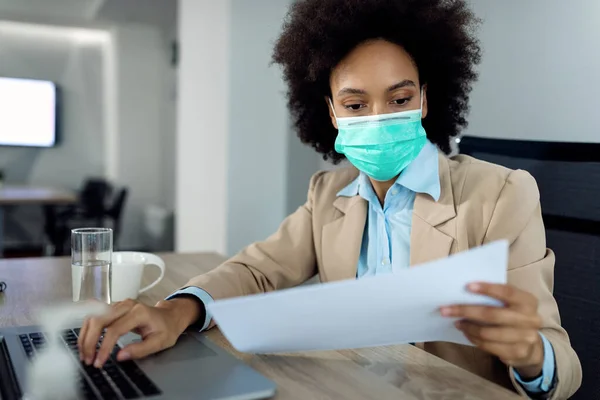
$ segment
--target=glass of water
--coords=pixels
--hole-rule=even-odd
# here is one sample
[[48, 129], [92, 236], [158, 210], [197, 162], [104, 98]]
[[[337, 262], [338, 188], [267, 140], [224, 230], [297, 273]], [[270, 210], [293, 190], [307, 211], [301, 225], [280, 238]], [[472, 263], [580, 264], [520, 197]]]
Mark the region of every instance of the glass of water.
[[72, 274], [73, 302], [92, 300], [98, 300], [108, 304], [111, 304], [111, 264], [113, 245], [113, 230], [106, 228], [83, 228], [72, 230], [72, 263], [71, 261]]

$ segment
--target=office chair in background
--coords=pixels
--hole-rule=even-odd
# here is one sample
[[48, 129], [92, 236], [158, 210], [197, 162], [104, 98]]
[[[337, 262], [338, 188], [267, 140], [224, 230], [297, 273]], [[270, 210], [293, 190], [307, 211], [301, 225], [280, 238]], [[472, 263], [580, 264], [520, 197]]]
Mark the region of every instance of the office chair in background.
[[540, 191], [543, 217], [546, 230], [547, 245], [556, 255], [554, 294], [559, 307], [563, 327], [568, 331], [573, 346], [581, 361], [583, 369], [583, 385], [572, 399], [600, 399], [600, 380], [594, 378], [600, 375], [600, 200], [600, 144], [488, 139], [465, 136], [459, 142], [460, 153], [510, 168], [527, 170], [536, 180]]
[[64, 256], [70, 254], [70, 233], [72, 228], [89, 227], [106, 227], [107, 221], [113, 230], [113, 241], [116, 246], [120, 233], [122, 216], [128, 193], [128, 188], [122, 188], [113, 196], [114, 189], [112, 185], [103, 179], [88, 179], [81, 190], [78, 203], [74, 206], [56, 212], [49, 208], [45, 210], [46, 222], [45, 233], [53, 249], [52, 256]]

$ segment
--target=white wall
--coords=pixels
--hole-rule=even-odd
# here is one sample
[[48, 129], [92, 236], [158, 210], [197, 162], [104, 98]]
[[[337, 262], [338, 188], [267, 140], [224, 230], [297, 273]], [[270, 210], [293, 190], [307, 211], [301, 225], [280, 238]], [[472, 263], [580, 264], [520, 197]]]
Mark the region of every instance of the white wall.
[[[255, 0], [250, 2], [246, 0], [231, 0], [231, 41], [230, 48], [231, 60], [229, 98], [229, 129], [228, 216], [227, 254], [233, 254], [252, 242], [263, 239], [273, 233], [287, 214], [288, 142], [292, 136], [285, 98], [285, 87], [281, 77], [281, 72], [277, 66], [270, 66], [273, 45], [280, 32], [283, 18], [289, 5], [288, 1]], [[300, 183], [305, 193], [308, 181]]]
[[[148, 205], [164, 205], [165, 180], [163, 158], [163, 114], [164, 96], [166, 75], [165, 68], [167, 57], [161, 32], [157, 28], [133, 24], [116, 26], [112, 31], [115, 41], [116, 104], [117, 116], [115, 155], [110, 166], [116, 170], [116, 176], [112, 177], [116, 184], [128, 187], [129, 195], [124, 215], [123, 230], [120, 241], [121, 247], [136, 248], [143, 245], [143, 212]], [[166, 129], [168, 135], [173, 140], [173, 134]]]
[[177, 162], [177, 251], [215, 251], [231, 255], [251, 243], [265, 238], [274, 232], [285, 217], [305, 201], [310, 176], [319, 169], [319, 157], [311, 150], [301, 145], [292, 130], [286, 106], [285, 88], [279, 67], [270, 65], [273, 46], [278, 36], [290, 2], [232, 0], [218, 3], [208, 1], [182, 0], [179, 9], [181, 61], [179, 71]]
[[300, 206], [306, 202], [310, 179], [315, 172], [322, 169], [322, 157], [313, 150], [313, 148], [303, 144], [297, 136], [293, 129], [289, 127], [288, 138], [287, 161], [287, 180], [286, 184], [287, 190], [286, 215], [291, 214]]
[[178, 112], [177, 116], [176, 175], [176, 251], [217, 251], [225, 254], [226, 248], [227, 173], [229, 88], [230, 1], [226, 0], [216, 2], [211, 0], [181, 0], [179, 6], [179, 36], [181, 57], [178, 74]]
[[177, 30], [175, 25], [173, 29], [165, 32], [163, 39], [163, 46], [166, 56], [161, 61], [163, 68], [163, 77], [161, 94], [162, 98], [161, 112], [162, 120], [162, 124], [160, 138], [161, 142], [162, 174], [163, 185], [161, 190], [163, 207], [171, 213], [175, 208], [176, 176], [176, 148], [177, 128], [178, 66], [172, 64], [172, 45], [177, 37]]
[[561, 141], [600, 142], [600, 117], [598, 95], [600, 91], [600, 54], [597, 50], [600, 42], [600, 0], [561, 1], [557, 0], [505, 0], [501, 1], [471, 0], [474, 10], [484, 21], [479, 34], [484, 52], [479, 81], [475, 86], [471, 99], [470, 125], [466, 134], [490, 137]]
[[[0, 148], [0, 169], [4, 169], [7, 182], [64, 187], [76, 190], [86, 176], [104, 176], [105, 148], [104, 144], [106, 106], [104, 97], [107, 84], [105, 79], [104, 60], [111, 49], [111, 37], [107, 31], [53, 26], [37, 25], [0, 21], [0, 75], [5, 76], [52, 80], [62, 88], [61, 141], [58, 147], [49, 149]], [[6, 241], [8, 245], [23, 242], [27, 244], [41, 243], [41, 211], [36, 207], [24, 207], [7, 213]]]

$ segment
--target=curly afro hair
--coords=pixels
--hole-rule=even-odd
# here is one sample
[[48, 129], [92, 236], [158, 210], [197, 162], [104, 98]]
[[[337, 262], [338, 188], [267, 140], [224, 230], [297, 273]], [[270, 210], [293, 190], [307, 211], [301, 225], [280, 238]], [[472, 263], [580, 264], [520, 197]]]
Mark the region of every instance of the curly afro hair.
[[427, 84], [428, 116], [423, 122], [429, 139], [447, 154], [450, 150], [450, 138], [457, 136], [467, 125], [466, 116], [469, 110], [468, 101], [472, 85], [477, 78], [475, 67], [480, 61], [481, 52], [475, 32], [479, 22], [464, 0], [297, 0], [291, 7], [283, 27], [283, 31], [274, 48], [273, 61], [283, 67], [284, 78], [288, 86], [288, 103], [298, 135], [303, 143], [310, 145], [325, 158], [337, 163], [345, 157], [333, 149], [338, 130], [332, 126], [324, 98], [331, 95], [329, 79], [332, 71], [356, 46], [371, 39], [383, 39], [401, 46], [411, 55], [417, 67], [421, 84]]

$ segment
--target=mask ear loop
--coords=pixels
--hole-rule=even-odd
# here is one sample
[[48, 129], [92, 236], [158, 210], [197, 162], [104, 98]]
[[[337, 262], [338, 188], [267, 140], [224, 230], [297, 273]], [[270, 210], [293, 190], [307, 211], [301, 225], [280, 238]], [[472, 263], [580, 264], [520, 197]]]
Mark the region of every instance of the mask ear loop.
[[338, 118], [336, 114], [335, 110], [331, 97], [328, 97], [329, 103], [330, 105], [335, 118], [337, 120]]
[[423, 112], [424, 96], [424, 91], [422, 86], [421, 90], [421, 94], [420, 95], [421, 99], [421, 103], [420, 108], [421, 113]]

